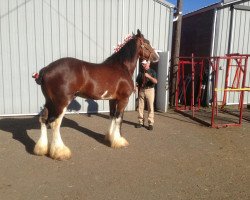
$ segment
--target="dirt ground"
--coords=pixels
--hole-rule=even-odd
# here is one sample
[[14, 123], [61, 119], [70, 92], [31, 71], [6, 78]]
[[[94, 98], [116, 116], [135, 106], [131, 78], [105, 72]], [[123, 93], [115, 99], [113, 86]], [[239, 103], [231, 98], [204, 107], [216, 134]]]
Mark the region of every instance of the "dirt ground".
[[91, 115], [82, 114], [68, 115], [64, 118], [61, 131], [64, 142], [72, 150], [73, 156], [69, 161], [56, 161], [46, 156], [40, 157], [32, 154], [32, 150], [40, 134], [38, 117], [11, 117], [0, 118], [0, 200], [41, 200], [46, 199], [61, 200], [65, 199], [70, 200], [78, 199], [83, 200], [164, 200], [209, 199], [218, 200], [227, 199], [246, 200], [250, 198], [250, 122], [244, 121], [243, 126], [213, 129], [200, 124], [173, 111], [165, 113], [156, 113], [154, 132], [151, 132], [144, 128], [138, 129], [134, 128], [137, 112], [125, 112], [122, 130], [130, 144], [127, 148], [119, 149], [112, 149], [103, 142], [104, 136], [110, 124], [107, 114]]

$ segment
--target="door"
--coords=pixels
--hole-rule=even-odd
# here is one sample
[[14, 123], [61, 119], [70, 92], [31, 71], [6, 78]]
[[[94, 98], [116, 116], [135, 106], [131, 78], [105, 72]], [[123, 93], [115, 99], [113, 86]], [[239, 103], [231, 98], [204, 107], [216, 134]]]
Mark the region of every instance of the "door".
[[157, 75], [158, 83], [156, 89], [156, 110], [164, 112], [166, 112], [168, 107], [169, 92], [168, 83], [169, 62], [170, 58], [169, 56], [169, 52], [159, 52], [158, 54], [160, 55], [160, 59], [158, 63], [157, 71]]

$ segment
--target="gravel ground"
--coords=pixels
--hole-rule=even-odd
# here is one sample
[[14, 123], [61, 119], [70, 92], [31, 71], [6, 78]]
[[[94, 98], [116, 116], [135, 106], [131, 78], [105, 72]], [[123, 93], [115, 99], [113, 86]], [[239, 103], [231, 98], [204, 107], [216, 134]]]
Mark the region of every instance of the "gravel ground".
[[217, 129], [206, 127], [190, 119], [170, 110], [166, 113], [156, 113], [154, 131], [149, 131], [144, 128], [138, 129], [134, 128], [137, 118], [137, 112], [125, 112], [122, 132], [130, 144], [127, 148], [113, 149], [104, 144], [104, 136], [110, 125], [110, 121], [107, 114], [90, 115], [82, 114], [66, 115], [61, 130], [63, 141], [72, 150], [73, 156], [69, 161], [57, 161], [45, 156], [34, 156], [32, 151], [40, 133], [38, 117], [26, 117], [0, 118], [0, 200], [37, 200], [48, 199], [59, 200], [66, 199], [73, 200], [78, 199], [83, 200], [111, 200], [115, 199], [122, 200], [162, 200], [205, 199], [214, 200], [231, 199], [250, 200], [250, 122], [245, 121], [241, 127], [232, 127]]

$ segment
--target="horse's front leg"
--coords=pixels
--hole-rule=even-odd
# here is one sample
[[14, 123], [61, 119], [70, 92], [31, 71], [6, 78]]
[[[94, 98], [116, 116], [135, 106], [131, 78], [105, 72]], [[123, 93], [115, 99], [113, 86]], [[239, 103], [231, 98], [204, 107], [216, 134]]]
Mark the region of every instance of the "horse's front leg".
[[113, 104], [113, 108], [115, 107], [116, 112], [110, 112], [111, 119], [111, 123], [109, 131], [104, 138], [110, 142], [112, 148], [118, 148], [128, 146], [129, 144], [125, 138], [121, 136], [121, 128], [123, 117], [124, 110], [128, 102], [128, 99], [124, 99], [126, 100], [122, 100], [116, 101], [116, 104]]

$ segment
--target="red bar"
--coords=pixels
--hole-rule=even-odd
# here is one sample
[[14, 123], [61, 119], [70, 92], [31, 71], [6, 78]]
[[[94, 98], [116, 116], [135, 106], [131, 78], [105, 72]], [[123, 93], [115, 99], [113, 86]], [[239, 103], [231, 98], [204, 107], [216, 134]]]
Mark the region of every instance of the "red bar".
[[[192, 57], [187, 57], [179, 59], [179, 65], [177, 78], [178, 82], [178, 88], [176, 92], [176, 110], [185, 115], [197, 121], [215, 128], [234, 126], [236, 127], [242, 125], [243, 110], [244, 96], [246, 85], [245, 87], [248, 59], [250, 55], [239, 55], [241, 54], [228, 55], [224, 57], [195, 57], [192, 53]], [[239, 107], [240, 114], [239, 115], [239, 123], [235, 123], [217, 124], [214, 117], [218, 115], [218, 106], [217, 93], [218, 91], [214, 88], [221, 89], [218, 88], [219, 68], [221, 60], [227, 60], [227, 64], [224, 89], [223, 96], [222, 107], [226, 105], [227, 97], [227, 92], [240, 92]], [[195, 111], [199, 111], [201, 102], [201, 90], [204, 68], [204, 60], [207, 59], [212, 69], [212, 74], [214, 75], [213, 82], [213, 87], [212, 112], [210, 124], [207, 122], [196, 117], [195, 116]], [[191, 63], [191, 71], [192, 75], [191, 80], [192, 80], [191, 87], [191, 105], [187, 107], [187, 88], [188, 84], [185, 79], [185, 67], [189, 66]], [[195, 72], [197, 67], [200, 67], [199, 75], [198, 100], [198, 106], [195, 105], [195, 100], [194, 96], [195, 92], [194, 90], [195, 88], [194, 84], [195, 78]], [[229, 74], [232, 69], [232, 62], [233, 58], [236, 61], [237, 65], [236, 64], [237, 69], [234, 75], [233, 83], [229, 85]], [[178, 100], [180, 93], [182, 87], [184, 100], [183, 99], [184, 106], [178, 106]], [[224, 90], [227, 88], [232, 88], [237, 90], [231, 91]], [[192, 111], [192, 115], [191, 115], [183, 111], [188, 110]], [[229, 114], [233, 114], [229, 112], [231, 111], [223, 110]], [[182, 86], [180, 85], [182, 81]], [[240, 76], [243, 75], [243, 78]]]
[[194, 75], [195, 71], [194, 70], [194, 55], [192, 52], [192, 90], [191, 101], [192, 115], [194, 118]]

